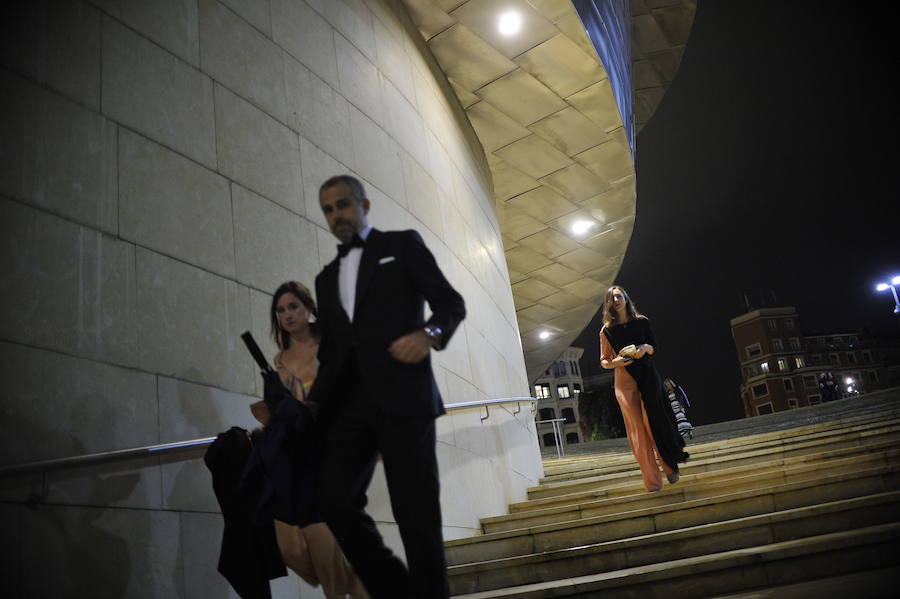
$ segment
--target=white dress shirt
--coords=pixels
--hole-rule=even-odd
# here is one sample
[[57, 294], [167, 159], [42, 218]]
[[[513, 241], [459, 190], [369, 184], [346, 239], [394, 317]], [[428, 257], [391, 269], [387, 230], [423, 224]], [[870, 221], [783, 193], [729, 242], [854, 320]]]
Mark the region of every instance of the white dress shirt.
[[[351, 322], [353, 321], [354, 313], [357, 279], [363, 248], [357, 247], [352, 247], [345, 257], [340, 258], [338, 278], [338, 289], [340, 301]], [[365, 241], [372, 229], [372, 226], [368, 225], [359, 234], [360, 238]]]

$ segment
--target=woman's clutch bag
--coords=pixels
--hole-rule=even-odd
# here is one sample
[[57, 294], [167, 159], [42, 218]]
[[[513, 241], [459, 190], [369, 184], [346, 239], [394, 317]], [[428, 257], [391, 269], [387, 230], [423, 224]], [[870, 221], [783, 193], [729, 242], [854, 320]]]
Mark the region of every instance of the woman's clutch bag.
[[637, 350], [636, 345], [632, 344], [622, 348], [619, 352], [619, 356], [630, 358], [634, 359], [634, 355]]

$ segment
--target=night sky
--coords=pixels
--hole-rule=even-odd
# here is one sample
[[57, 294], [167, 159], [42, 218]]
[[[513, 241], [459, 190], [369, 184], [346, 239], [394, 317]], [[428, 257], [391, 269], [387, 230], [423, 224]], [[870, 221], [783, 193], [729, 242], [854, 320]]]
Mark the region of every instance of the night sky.
[[[636, 138], [637, 203], [635, 229], [617, 280], [651, 320], [659, 346], [658, 369], [683, 384], [692, 401], [691, 420], [700, 424], [742, 417], [737, 356], [730, 335], [729, 320], [742, 312], [742, 291], [773, 289], [780, 305], [796, 306], [805, 332], [897, 329], [890, 292], [876, 293], [873, 285], [900, 271], [898, 174], [896, 116], [900, 95], [889, 90], [898, 80], [891, 41], [897, 34], [894, 15], [845, 3], [758, 1], [700, 1], [680, 71], [648, 125]], [[599, 369], [597, 335], [602, 323], [599, 314], [572, 345], [584, 347], [583, 374]]]

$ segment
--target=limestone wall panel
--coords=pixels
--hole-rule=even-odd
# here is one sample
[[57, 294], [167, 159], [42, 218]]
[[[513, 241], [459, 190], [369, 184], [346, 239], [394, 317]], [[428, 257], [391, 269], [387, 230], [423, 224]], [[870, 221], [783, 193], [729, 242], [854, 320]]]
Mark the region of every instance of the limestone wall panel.
[[364, 178], [388, 195], [404, 204], [406, 200], [403, 182], [402, 167], [396, 142], [377, 124], [355, 107], [350, 106], [350, 118], [353, 141], [353, 151], [354, 161], [350, 166]]
[[373, 15], [361, 0], [347, 0], [340, 2], [322, 2], [319, 8], [322, 15], [328, 20], [332, 27], [351, 43], [372, 62], [376, 62], [376, 40], [373, 28]]
[[4, 463], [10, 464], [154, 444], [158, 442], [157, 422], [156, 379], [154, 375], [12, 343], [0, 342], [0, 370], [4, 383], [4, 417], [0, 423], [0, 454]]
[[[315, 74], [289, 55], [285, 55], [285, 74], [287, 94], [288, 122], [290, 126], [301, 134], [301, 142], [311, 143], [331, 155], [334, 159], [348, 163], [353, 161], [352, 142], [349, 113], [350, 105], [346, 99]], [[318, 190], [318, 184], [325, 179], [315, 179], [312, 183]], [[316, 196], [315, 212], [319, 212], [318, 201]], [[304, 163], [304, 178], [306, 178], [306, 167]]]
[[224, 177], [137, 134], [122, 129], [119, 142], [119, 171], [121, 236], [138, 244], [195, 264], [224, 276], [233, 277], [235, 273], [235, 259], [231, 199], [228, 181]]
[[216, 85], [216, 139], [219, 167], [221, 173], [298, 214], [302, 214], [303, 209], [298, 137], [295, 132], [222, 86]]
[[379, 71], [369, 58], [361, 52], [341, 35], [335, 33], [335, 43], [340, 89], [344, 97], [376, 123], [381, 124], [385, 123], [384, 112], [384, 103], [382, 97]]
[[0, 192], [48, 211], [110, 233], [117, 232], [116, 125], [105, 118], [0, 68], [0, 86], [4, 91], [0, 96], [0, 186]]
[[215, 168], [216, 164], [212, 83], [210, 79], [182, 60], [110, 18], [104, 18], [103, 25], [102, 109], [106, 115], [122, 124], [130, 127], [210, 168]]
[[281, 48], [246, 21], [216, 0], [199, 0], [200, 54], [203, 71], [219, 82], [282, 122], [287, 122], [284, 71]]
[[[409, 153], [401, 151], [402, 172], [409, 211], [440, 240], [444, 239], [440, 208], [438, 204], [435, 186], [433, 181], [429, 175]], [[436, 241], [442, 245], [442, 241]]]
[[272, 4], [273, 39], [295, 58], [334, 88], [339, 87], [336, 55], [333, 30], [325, 19], [306, 3], [293, 0], [271, 0]]
[[106, 12], [185, 61], [195, 66], [199, 66], [199, 50], [197, 4], [196, 0], [171, 0], [151, 2], [144, 0], [89, 0]]
[[134, 246], [82, 226], [0, 197], [0, 270], [3, 274], [5, 291], [0, 296], [0, 308], [4, 316], [0, 322], [0, 338], [51, 349], [74, 355], [94, 358], [125, 365], [137, 365], [135, 314]]
[[131, 599], [153, 599], [184, 596], [184, 575], [181, 558], [180, 514], [174, 512], [80, 507], [46, 506], [37, 511], [24, 509], [19, 512], [23, 531], [21, 550], [23, 568], [21, 597], [127, 597]]
[[270, 0], [222, 0], [222, 3], [239, 15], [248, 22], [267, 36], [272, 38], [272, 29]]
[[311, 287], [319, 270], [318, 252], [314, 230], [314, 226], [304, 219], [274, 203], [235, 184], [232, 188], [233, 192], [238, 281], [270, 294], [284, 281], [290, 279], [297, 280]]
[[245, 288], [230, 280], [139, 247], [136, 254], [137, 304], [137, 323], [139, 334], [139, 364], [143, 370], [244, 393], [253, 392], [252, 369], [244, 358], [246, 351], [239, 336], [249, 326], [249, 297]]
[[4, 6], [4, 17], [0, 26], [0, 63], [48, 86], [93, 110], [98, 110], [100, 103], [100, 12], [91, 6], [78, 2], [21, 2]]

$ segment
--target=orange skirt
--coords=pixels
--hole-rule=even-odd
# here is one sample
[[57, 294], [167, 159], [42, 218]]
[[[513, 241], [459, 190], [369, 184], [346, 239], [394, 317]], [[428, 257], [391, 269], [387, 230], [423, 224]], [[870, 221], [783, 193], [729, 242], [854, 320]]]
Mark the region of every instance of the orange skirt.
[[657, 491], [663, 488], [663, 480], [660, 468], [668, 475], [674, 472], [660, 457], [652, 434], [647, 415], [637, 383], [625, 368], [615, 368], [614, 388], [616, 397], [622, 413], [629, 444], [641, 470], [644, 487], [646, 491]]

